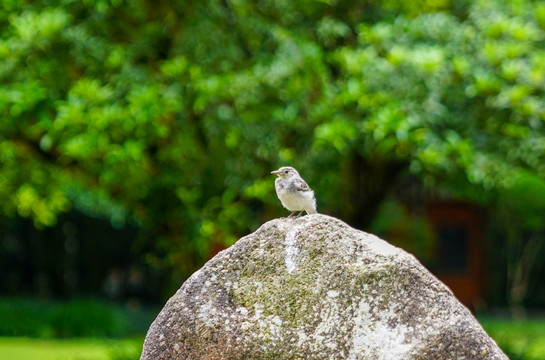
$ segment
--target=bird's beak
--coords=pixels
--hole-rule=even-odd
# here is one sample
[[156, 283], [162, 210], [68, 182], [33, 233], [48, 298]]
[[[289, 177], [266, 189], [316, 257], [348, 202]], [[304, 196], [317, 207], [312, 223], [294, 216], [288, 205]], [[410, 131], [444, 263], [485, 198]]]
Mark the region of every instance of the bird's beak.
[[273, 174], [280, 175], [281, 173], [281, 171], [279, 170], [274, 170], [276, 171], [272, 171], [271, 174]]

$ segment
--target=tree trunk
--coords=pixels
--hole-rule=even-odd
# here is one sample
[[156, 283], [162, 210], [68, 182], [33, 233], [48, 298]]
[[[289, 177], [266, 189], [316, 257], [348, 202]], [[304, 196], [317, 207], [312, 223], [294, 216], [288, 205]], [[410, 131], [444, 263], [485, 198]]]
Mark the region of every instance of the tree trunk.
[[372, 158], [365, 158], [357, 153], [353, 158], [350, 164], [349, 173], [351, 179], [350, 183], [352, 187], [349, 192], [350, 194], [346, 208], [347, 213], [345, 217], [353, 227], [364, 230], [368, 227], [376, 214], [382, 202], [386, 197], [391, 189], [398, 181], [401, 174], [407, 167], [407, 163], [394, 159]]
[[526, 313], [523, 306], [523, 302], [527, 294], [530, 281], [531, 270], [535, 267], [535, 262], [543, 244], [543, 239], [539, 236], [535, 234], [532, 234], [524, 245], [520, 256], [515, 259], [512, 265], [513, 272], [510, 280], [509, 302], [511, 307], [512, 317], [517, 320], [526, 318]]

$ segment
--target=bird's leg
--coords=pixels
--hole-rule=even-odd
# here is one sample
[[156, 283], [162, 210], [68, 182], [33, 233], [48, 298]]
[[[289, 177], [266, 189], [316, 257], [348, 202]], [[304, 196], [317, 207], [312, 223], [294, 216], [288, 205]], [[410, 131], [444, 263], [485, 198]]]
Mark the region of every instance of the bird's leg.
[[292, 217], [297, 211], [293, 211], [288, 217]]
[[298, 217], [301, 217], [303, 213], [303, 211], [300, 211], [299, 214], [295, 215]]

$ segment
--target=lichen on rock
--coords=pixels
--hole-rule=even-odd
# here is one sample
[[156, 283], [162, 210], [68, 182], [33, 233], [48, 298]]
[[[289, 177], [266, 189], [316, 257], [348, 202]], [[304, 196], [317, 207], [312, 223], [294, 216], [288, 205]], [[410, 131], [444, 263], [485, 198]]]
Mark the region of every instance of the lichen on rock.
[[508, 359], [466, 308], [458, 302], [449, 289], [424, 268], [413, 256], [377, 237], [354, 229], [337, 219], [321, 214], [272, 220], [217, 255], [190, 277], [167, 303], [148, 331], [141, 359], [389, 359]]

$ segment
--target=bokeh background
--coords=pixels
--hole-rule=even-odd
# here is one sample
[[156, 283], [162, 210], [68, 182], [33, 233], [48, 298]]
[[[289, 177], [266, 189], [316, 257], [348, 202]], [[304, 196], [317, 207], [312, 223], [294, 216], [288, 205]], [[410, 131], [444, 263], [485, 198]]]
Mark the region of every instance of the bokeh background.
[[545, 357], [545, 241], [545, 2], [530, 0], [350, 0], [251, 1], [247, 0], [176, 1], [74, 0], [52, 1], [2, 0], [0, 10], [0, 336], [0, 352], [25, 359], [24, 349], [51, 353], [85, 348], [91, 359], [137, 359], [145, 330], [164, 302], [205, 261], [269, 219], [288, 215], [275, 196], [271, 171], [282, 165], [295, 166], [317, 194], [319, 211], [340, 218], [356, 228], [372, 232], [413, 253], [457, 294], [513, 359], [541, 359]]

